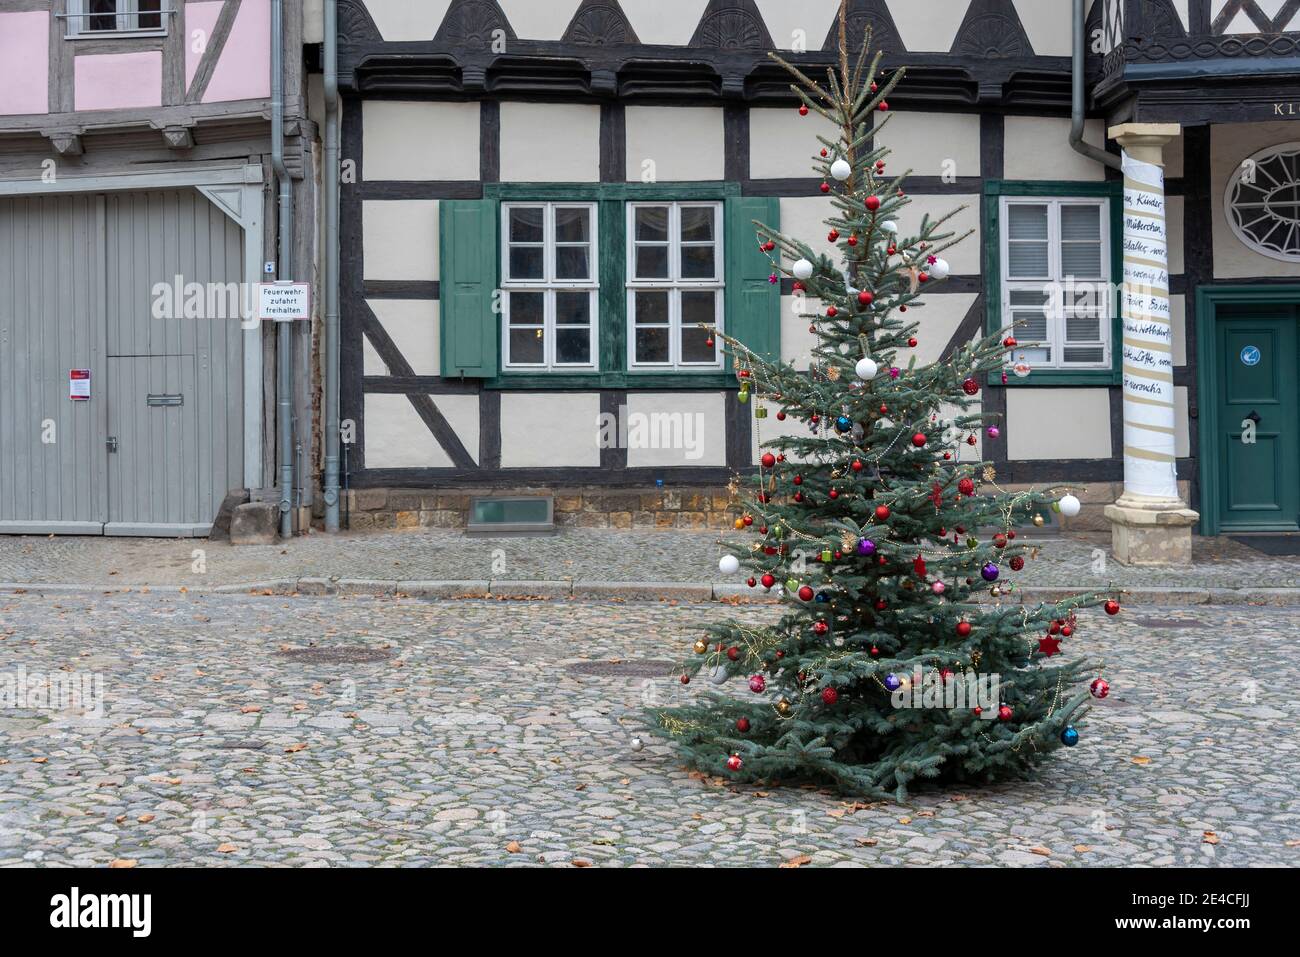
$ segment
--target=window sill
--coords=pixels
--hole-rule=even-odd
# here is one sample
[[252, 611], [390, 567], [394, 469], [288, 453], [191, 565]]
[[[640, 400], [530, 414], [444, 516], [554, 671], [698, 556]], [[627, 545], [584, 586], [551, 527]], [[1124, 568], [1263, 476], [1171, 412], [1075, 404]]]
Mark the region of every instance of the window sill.
[[690, 390], [707, 389], [738, 389], [739, 384], [734, 374], [720, 371], [696, 372], [619, 372], [560, 374], [532, 373], [503, 373], [494, 378], [484, 380], [484, 388], [494, 390], [519, 390], [626, 389], [633, 390], [674, 389]]
[[992, 387], [1006, 387], [1023, 388], [1039, 386], [1110, 386], [1122, 384], [1122, 376], [1113, 369], [1097, 369], [1093, 370], [1055, 370], [1033, 371], [1028, 377], [1021, 379], [1010, 373], [1006, 384], [1001, 381], [1001, 372], [996, 371], [988, 374], [987, 384]]
[[166, 37], [169, 32], [165, 29], [158, 30], [104, 31], [67, 34], [62, 38], [68, 41], [110, 40], [151, 39]]

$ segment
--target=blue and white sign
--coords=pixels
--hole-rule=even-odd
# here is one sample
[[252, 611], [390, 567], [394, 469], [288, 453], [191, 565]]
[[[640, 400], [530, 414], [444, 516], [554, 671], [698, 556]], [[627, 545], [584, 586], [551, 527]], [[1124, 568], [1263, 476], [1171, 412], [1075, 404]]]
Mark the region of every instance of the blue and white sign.
[[1249, 345], [1241, 349], [1240, 358], [1242, 363], [1247, 366], [1256, 366], [1261, 360], [1261, 351], [1257, 346]]

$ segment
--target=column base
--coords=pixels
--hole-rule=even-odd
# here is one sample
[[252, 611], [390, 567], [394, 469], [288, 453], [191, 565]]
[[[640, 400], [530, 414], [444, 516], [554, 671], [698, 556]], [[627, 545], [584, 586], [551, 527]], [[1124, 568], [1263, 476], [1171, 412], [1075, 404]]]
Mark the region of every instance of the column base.
[[1192, 563], [1191, 527], [1199, 521], [1199, 514], [1177, 499], [1159, 499], [1125, 494], [1113, 504], [1105, 507], [1104, 514], [1112, 525], [1112, 557], [1125, 566], [1186, 566]]

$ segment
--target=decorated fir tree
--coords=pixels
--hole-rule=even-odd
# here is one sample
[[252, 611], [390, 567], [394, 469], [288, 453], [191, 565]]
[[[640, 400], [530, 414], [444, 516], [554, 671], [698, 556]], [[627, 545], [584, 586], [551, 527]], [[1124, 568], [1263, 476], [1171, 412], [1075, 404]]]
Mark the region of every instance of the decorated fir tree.
[[1055, 654], [1078, 647], [1076, 608], [1101, 604], [1114, 615], [1119, 603], [1099, 593], [1031, 607], [1018, 602], [1014, 576], [1035, 553], [1016, 532], [1050, 507], [1074, 515], [1080, 503], [1063, 489], [1008, 493], [997, 486], [994, 468], [977, 458], [977, 432], [999, 428], [987, 414], [970, 412], [988, 375], [1003, 375], [1014, 340], [1011, 328], [955, 349], [951, 356], [923, 367], [910, 357], [924, 324], [917, 320], [923, 292], [948, 274], [941, 253], [960, 240], [947, 225], [952, 216], [921, 219], [917, 235], [902, 234], [903, 176], [887, 173], [886, 122], [872, 124], [905, 71], [880, 76], [880, 54], [868, 61], [870, 34], [852, 64], [841, 9], [838, 69], [829, 69], [824, 86], [774, 55], [793, 75], [802, 114], [819, 113], [839, 130], [814, 159], [836, 211], [827, 224], [842, 261], [816, 254], [807, 243], [756, 222], [757, 240], [773, 259], [773, 283], [788, 274], [805, 300], [815, 342], [809, 371], [766, 361], [725, 335], [742, 385], [739, 396], [758, 416], [805, 422], [808, 433], [768, 441], [739, 528], [754, 537], [730, 546], [719, 567], [781, 597], [787, 608], [774, 626], [759, 629], [730, 622], [710, 628], [682, 668], [681, 683], [701, 678], [715, 685], [686, 705], [653, 710], [650, 722], [701, 770], [751, 782], [814, 781], [862, 796], [903, 798], [916, 780], [981, 782], [1025, 775], [1056, 747], [1077, 743], [1076, 722], [1090, 694], [1105, 696], [1107, 684], [1077, 658], [1061, 665]]

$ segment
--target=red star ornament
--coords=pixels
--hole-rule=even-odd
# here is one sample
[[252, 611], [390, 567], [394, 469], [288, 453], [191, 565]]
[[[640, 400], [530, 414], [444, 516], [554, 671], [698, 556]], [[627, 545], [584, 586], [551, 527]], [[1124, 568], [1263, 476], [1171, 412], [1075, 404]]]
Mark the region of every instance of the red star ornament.
[[1059, 639], [1052, 635], [1048, 635], [1038, 640], [1039, 652], [1048, 657], [1060, 652], [1060, 644]]

